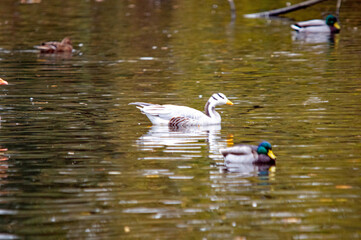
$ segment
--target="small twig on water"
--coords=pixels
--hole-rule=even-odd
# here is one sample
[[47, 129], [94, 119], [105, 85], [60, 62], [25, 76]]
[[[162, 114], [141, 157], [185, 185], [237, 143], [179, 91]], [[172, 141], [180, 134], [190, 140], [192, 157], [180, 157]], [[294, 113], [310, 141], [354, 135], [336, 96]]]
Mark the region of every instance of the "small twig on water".
[[237, 19], [236, 18], [236, 8], [233, 0], [228, 0], [229, 4], [230, 4], [231, 18], [233, 20]]
[[338, 0], [337, 3], [336, 10], [336, 14], [338, 18], [339, 16], [340, 9], [342, 1], [342, 0]]

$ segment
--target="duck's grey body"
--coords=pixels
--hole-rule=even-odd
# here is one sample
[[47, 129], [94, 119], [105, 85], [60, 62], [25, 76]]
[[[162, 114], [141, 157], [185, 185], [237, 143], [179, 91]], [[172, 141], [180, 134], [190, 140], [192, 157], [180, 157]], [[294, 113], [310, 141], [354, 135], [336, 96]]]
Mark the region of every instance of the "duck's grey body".
[[275, 163], [276, 158], [272, 151], [271, 145], [267, 142], [262, 142], [259, 146], [251, 145], [246, 145], [242, 144], [231, 147], [224, 149], [220, 149], [220, 152], [224, 157], [226, 165], [249, 164], [266, 164]]
[[298, 32], [303, 33], [301, 32], [310, 33], [338, 33], [340, 30], [340, 26], [337, 21], [336, 17], [332, 15], [328, 15], [325, 20], [318, 19], [299, 22], [296, 23], [291, 25], [291, 28]]
[[299, 32], [320, 33], [330, 33], [330, 27], [326, 24], [324, 20], [318, 19], [314, 19], [316, 20], [310, 20], [296, 23], [296, 24], [291, 25], [291, 28]]
[[258, 146], [252, 145], [237, 145], [232, 147], [224, 149], [221, 149], [220, 152], [224, 157], [226, 163], [239, 164], [250, 164], [254, 163], [258, 161], [262, 162], [262, 160], [269, 161], [269, 157], [265, 154], [265, 159], [263, 159], [262, 154], [258, 154], [257, 151]]

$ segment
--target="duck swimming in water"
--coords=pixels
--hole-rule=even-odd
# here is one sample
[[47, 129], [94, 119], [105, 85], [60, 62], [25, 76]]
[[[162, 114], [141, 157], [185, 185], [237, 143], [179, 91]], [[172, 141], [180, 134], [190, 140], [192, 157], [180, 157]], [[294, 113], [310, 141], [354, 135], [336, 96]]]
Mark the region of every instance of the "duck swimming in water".
[[298, 32], [315, 33], [338, 33], [340, 30], [340, 25], [339, 25], [336, 17], [332, 15], [328, 15], [325, 20], [318, 19], [299, 22], [291, 25], [291, 28]]
[[49, 42], [43, 42], [40, 46], [36, 46], [36, 48], [40, 50], [40, 53], [71, 53], [73, 49], [72, 44], [70, 38], [66, 37], [60, 42], [53, 41]]
[[271, 143], [264, 141], [257, 146], [241, 144], [231, 147], [223, 149], [220, 149], [220, 153], [224, 156], [226, 164], [229, 163], [233, 165], [236, 164], [275, 164], [276, 157], [273, 153]]

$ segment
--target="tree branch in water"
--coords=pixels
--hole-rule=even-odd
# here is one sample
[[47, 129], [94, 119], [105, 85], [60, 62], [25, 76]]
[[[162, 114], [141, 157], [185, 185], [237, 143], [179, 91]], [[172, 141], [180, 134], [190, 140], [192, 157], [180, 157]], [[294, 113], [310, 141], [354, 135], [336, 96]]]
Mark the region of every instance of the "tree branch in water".
[[327, 0], [309, 0], [303, 2], [286, 7], [269, 11], [261, 12], [259, 13], [245, 14], [244, 17], [249, 18], [258, 18], [265, 17], [276, 16], [290, 12], [295, 11], [299, 9], [306, 8], [313, 5]]

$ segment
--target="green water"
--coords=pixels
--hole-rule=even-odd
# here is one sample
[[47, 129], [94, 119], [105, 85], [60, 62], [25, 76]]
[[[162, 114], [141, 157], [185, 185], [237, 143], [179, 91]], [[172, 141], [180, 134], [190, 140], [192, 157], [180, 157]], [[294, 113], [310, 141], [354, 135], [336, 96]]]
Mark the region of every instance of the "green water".
[[[0, 77], [10, 83], [0, 89], [0, 239], [360, 239], [361, 133], [360, 103], [361, 87], [361, 21], [357, 1], [343, 1], [340, 17], [342, 31], [331, 40], [327, 37], [296, 38], [288, 26], [294, 21], [320, 18], [322, 13], [334, 11], [336, 2], [330, 1], [275, 19], [245, 19], [241, 15], [285, 6], [287, 1], [236, 1], [237, 19], [231, 22], [228, 1], [85, 1], [55, 0], [32, 4], [22, 4], [16, 0], [0, 1]], [[236, 105], [217, 108], [222, 117], [222, 126], [173, 131], [163, 127], [152, 127], [148, 119], [128, 103], [136, 101], [185, 105], [202, 110], [207, 99], [213, 92], [222, 92]], [[225, 172], [219, 149], [237, 143], [257, 144], [264, 139], [271, 142], [277, 158], [276, 168], [271, 171], [249, 170], [236, 172]], [[70, 55], [41, 55], [32, 47], [44, 41], [59, 40], [66, 36], [71, 37], [75, 51]]]

